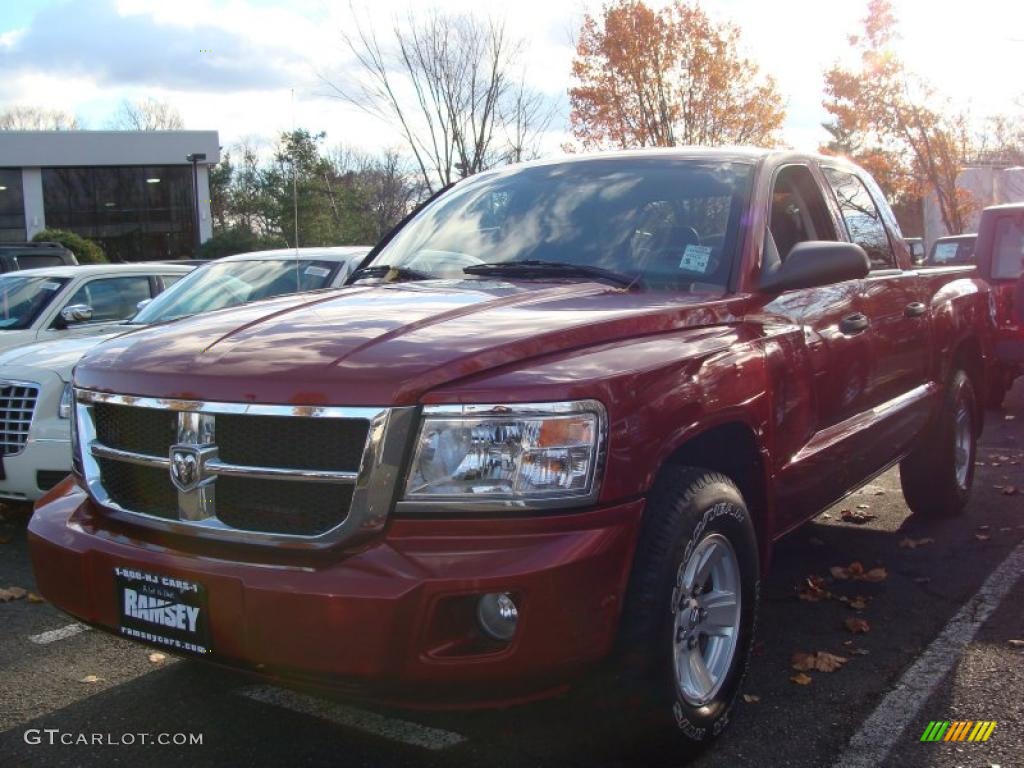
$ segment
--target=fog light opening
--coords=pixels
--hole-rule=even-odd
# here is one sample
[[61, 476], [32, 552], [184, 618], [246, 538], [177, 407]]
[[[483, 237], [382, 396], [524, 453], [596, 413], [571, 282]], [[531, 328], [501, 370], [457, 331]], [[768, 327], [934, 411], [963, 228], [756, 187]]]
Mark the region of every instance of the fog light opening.
[[480, 597], [477, 604], [477, 619], [481, 629], [488, 637], [501, 642], [507, 642], [511, 640], [515, 633], [519, 617], [519, 610], [511, 594], [506, 592], [500, 593], [489, 593]]

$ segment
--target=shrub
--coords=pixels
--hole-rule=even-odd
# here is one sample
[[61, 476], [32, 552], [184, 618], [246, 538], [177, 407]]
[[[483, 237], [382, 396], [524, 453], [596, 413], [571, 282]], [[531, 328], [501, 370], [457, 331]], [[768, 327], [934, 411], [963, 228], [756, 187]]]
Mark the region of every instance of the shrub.
[[72, 252], [80, 264], [96, 264], [107, 263], [108, 259], [100, 245], [93, 241], [69, 231], [57, 229], [44, 229], [36, 234], [33, 238], [33, 242], [55, 242], [59, 243]]
[[197, 254], [197, 258], [204, 259], [214, 259], [241, 253], [287, 247], [287, 243], [282, 237], [273, 235], [259, 235], [242, 226], [234, 226], [219, 232], [203, 243]]

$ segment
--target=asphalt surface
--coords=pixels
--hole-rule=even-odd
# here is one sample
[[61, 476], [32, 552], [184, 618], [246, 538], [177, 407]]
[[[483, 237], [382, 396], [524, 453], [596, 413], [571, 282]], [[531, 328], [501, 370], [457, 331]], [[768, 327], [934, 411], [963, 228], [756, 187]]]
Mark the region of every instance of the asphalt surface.
[[[1024, 573], [1013, 578], [1009, 592], [951, 664], [909, 709], [888, 713], [885, 699], [949, 623], [1024, 538], [1024, 386], [1016, 387], [1002, 412], [990, 412], [980, 451], [974, 494], [967, 514], [953, 521], [929, 521], [910, 516], [900, 492], [897, 471], [891, 471], [782, 541], [765, 584], [755, 656], [742, 701], [726, 734], [695, 766], [788, 766], [813, 768], [851, 763], [848, 745], [879, 705], [896, 742], [885, 766], [1024, 766], [1024, 647], [1010, 641], [1024, 640]], [[150, 766], [294, 765], [299, 766], [636, 766], [636, 745], [614, 727], [596, 728], [586, 705], [575, 696], [499, 711], [430, 714], [380, 709], [265, 687], [249, 678], [188, 660], [149, 661], [152, 651], [91, 629], [41, 643], [75, 621], [46, 604], [20, 599], [0, 604], [0, 765], [108, 766], [146, 764]], [[8, 510], [1, 525], [0, 585], [34, 589], [22, 519]], [[920, 743], [920, 737], [930, 720], [995, 720], [996, 729], [986, 743]], [[850, 660], [832, 673], [812, 672], [809, 685], [792, 683], [791, 656], [797, 652], [829, 651]], [[95, 732], [122, 743], [135, 734], [199, 734], [202, 745], [144, 744], [86, 744]], [[887, 578], [878, 582], [839, 580], [829, 570], [855, 562], [886, 569]], [[798, 599], [796, 590], [811, 575], [821, 576], [831, 597], [815, 602]], [[860, 525], [842, 521], [842, 509], [878, 516]], [[849, 618], [865, 618], [870, 631], [853, 635], [843, 624]], [[856, 611], [840, 598], [865, 597], [865, 609]], [[910, 549], [906, 540], [932, 539]], [[1006, 496], [1008, 484], [1023, 490]]]

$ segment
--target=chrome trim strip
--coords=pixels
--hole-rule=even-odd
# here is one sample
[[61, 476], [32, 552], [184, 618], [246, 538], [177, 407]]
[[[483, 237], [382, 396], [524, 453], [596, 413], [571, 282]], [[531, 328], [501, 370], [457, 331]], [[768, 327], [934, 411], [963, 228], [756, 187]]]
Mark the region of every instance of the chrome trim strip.
[[[360, 473], [342, 471], [294, 469], [231, 464], [214, 459], [204, 462], [205, 470], [214, 475], [251, 477], [258, 479], [288, 480], [304, 482], [319, 482], [341, 484], [355, 484]], [[168, 458], [153, 456], [113, 448], [94, 440], [89, 446], [90, 451], [95, 457], [121, 461], [147, 467], [168, 468], [171, 462]]]
[[242, 476], [260, 479], [270, 479], [343, 484], [354, 484], [357, 480], [360, 473], [356, 472], [325, 470], [312, 470], [240, 465], [225, 463], [219, 460], [206, 461], [205, 466], [210, 474], [226, 476]]
[[110, 459], [147, 467], [166, 468], [170, 466], [170, 458], [146, 455], [114, 448], [105, 445], [96, 440], [92, 440], [88, 445], [88, 453], [98, 458]]
[[[512, 512], [526, 512], [540, 510], [567, 509], [591, 505], [599, 498], [607, 458], [608, 428], [607, 412], [602, 402], [591, 399], [561, 402], [428, 405], [423, 407], [423, 417], [412, 444], [413, 453], [428, 418], [471, 419], [507, 419], [552, 416], [569, 416], [581, 413], [594, 413], [597, 417], [596, 454], [586, 491], [572, 494], [560, 494], [556, 492], [530, 498], [504, 498], [500, 497], [476, 498], [461, 496], [432, 496], [422, 494], [411, 499], [406, 496], [407, 488], [403, 488], [395, 507], [395, 513], [422, 514]], [[410, 468], [405, 479], [407, 484], [412, 473]]]
[[[92, 497], [112, 519], [165, 532], [183, 535], [201, 535], [210, 540], [289, 549], [317, 550], [357, 541], [382, 529], [390, 512], [417, 412], [415, 407], [384, 408], [328, 406], [296, 406], [205, 402], [158, 398], [143, 398], [75, 389], [75, 405], [83, 469], [83, 482]], [[308, 536], [243, 530], [227, 526], [214, 516], [191, 520], [173, 520], [119, 507], [103, 488], [93, 447], [115, 451], [97, 442], [92, 410], [94, 403], [109, 403], [182, 412], [290, 416], [315, 418], [364, 419], [370, 423], [360, 467], [357, 473], [338, 473], [330, 479], [309, 476], [317, 471], [293, 470], [302, 476], [282, 477], [276, 468], [270, 468], [275, 479], [291, 479], [355, 484], [347, 516], [338, 525], [322, 534]], [[218, 473], [235, 469], [236, 465], [221, 464]], [[163, 467], [169, 467], [169, 458], [144, 457], [161, 461]], [[269, 468], [241, 468], [261, 471]], [[209, 462], [217, 467], [216, 459]]]
[[143, 408], [149, 408], [179, 412], [184, 411], [218, 414], [276, 416], [288, 416], [314, 418], [363, 419], [370, 420], [384, 409], [375, 407], [351, 407], [327, 406], [286, 405], [183, 400], [184, 399], [139, 397], [98, 392], [75, 388], [76, 400], [85, 403], [106, 403]]

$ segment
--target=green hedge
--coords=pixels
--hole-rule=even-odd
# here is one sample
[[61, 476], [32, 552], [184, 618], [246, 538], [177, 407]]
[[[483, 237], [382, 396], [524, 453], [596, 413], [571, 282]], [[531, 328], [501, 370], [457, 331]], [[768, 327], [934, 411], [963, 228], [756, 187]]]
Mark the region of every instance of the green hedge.
[[58, 242], [73, 253], [80, 264], [96, 264], [107, 263], [108, 259], [101, 247], [95, 242], [69, 231], [54, 229], [44, 229], [36, 234], [33, 238], [33, 242]]
[[287, 243], [282, 237], [274, 235], [259, 235], [241, 226], [235, 226], [219, 232], [203, 243], [197, 254], [197, 258], [206, 259], [213, 259], [248, 252], [288, 247]]

